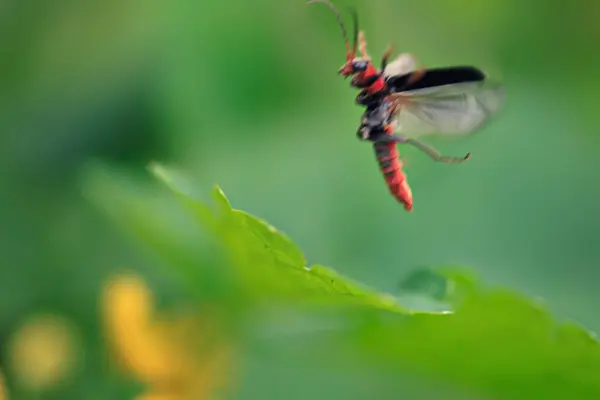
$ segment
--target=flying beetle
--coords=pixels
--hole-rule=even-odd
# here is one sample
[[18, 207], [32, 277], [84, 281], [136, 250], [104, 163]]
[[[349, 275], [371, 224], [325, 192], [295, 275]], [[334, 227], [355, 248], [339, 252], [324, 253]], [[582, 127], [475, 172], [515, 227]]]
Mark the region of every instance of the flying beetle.
[[462, 157], [445, 156], [419, 139], [431, 135], [457, 136], [471, 134], [481, 127], [494, 115], [500, 111], [505, 101], [505, 91], [503, 85], [488, 80], [484, 72], [474, 66], [456, 66], [436, 68], [420, 68], [412, 54], [402, 53], [390, 62], [392, 51], [390, 46], [383, 54], [379, 69], [374, 65], [367, 51], [367, 44], [363, 30], [359, 30], [358, 15], [354, 10], [350, 10], [353, 24], [352, 44], [348, 39], [347, 30], [339, 10], [328, 0], [309, 0], [307, 4], [318, 3], [325, 4], [333, 11], [341, 28], [346, 48], [346, 60], [337, 72], [345, 78], [351, 77], [351, 86], [360, 90], [354, 101], [365, 108], [357, 133], [358, 139], [372, 142], [377, 160], [391, 194], [410, 212], [413, 207], [413, 197], [398, 153], [397, 144], [408, 144], [414, 146], [436, 161], [451, 164], [464, 162], [471, 157], [470, 152]]

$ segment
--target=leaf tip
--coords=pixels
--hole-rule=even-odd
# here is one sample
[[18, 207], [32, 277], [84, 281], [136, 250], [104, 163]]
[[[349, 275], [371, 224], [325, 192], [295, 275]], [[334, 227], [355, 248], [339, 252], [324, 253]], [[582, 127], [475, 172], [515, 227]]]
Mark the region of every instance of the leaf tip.
[[168, 176], [168, 172], [167, 174], [166, 169], [161, 163], [155, 161], [151, 161], [147, 166], [148, 171], [157, 178], [163, 180], [167, 180]]
[[213, 197], [217, 204], [218, 204], [222, 207], [227, 210], [232, 210], [231, 204], [225, 194], [221, 188], [218, 184], [215, 184], [213, 190]]

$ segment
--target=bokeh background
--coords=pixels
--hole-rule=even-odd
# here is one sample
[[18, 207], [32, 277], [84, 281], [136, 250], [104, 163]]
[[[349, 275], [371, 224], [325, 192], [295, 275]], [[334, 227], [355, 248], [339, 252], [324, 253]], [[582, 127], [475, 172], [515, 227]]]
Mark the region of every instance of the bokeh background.
[[[324, 5], [306, 6], [304, 0], [204, 1], [108, 0], [100, 2], [61, 1], [8, 1], [0, 3], [0, 255], [0, 313], [3, 345], [25, 316], [38, 311], [59, 309], [93, 331], [100, 329], [94, 312], [103, 283], [111, 273], [124, 267], [135, 269], [164, 293], [175, 290], [150, 256], [119, 235], [112, 221], [84, 195], [88, 166], [95, 161], [142, 174], [151, 160], [174, 164], [207, 188], [218, 182], [235, 207], [260, 216], [291, 236], [303, 249], [309, 262], [323, 264], [383, 291], [395, 292], [399, 278], [417, 267], [445, 265], [466, 267], [492, 285], [509, 286], [546, 302], [558, 317], [573, 319], [594, 330], [600, 328], [597, 310], [600, 251], [600, 191], [598, 98], [600, 58], [598, 51], [600, 3], [514, 0], [336, 1], [338, 7], [356, 6], [372, 57], [377, 60], [390, 42], [398, 52], [412, 52], [424, 67], [472, 63], [507, 86], [508, 100], [503, 113], [473, 137], [453, 141], [432, 138], [429, 142], [449, 154], [473, 153], [472, 161], [456, 166], [438, 165], [412, 148], [401, 149], [415, 201], [414, 213], [408, 214], [388, 194], [369, 145], [358, 141], [355, 135], [361, 111], [353, 102], [355, 92], [336, 73], [344, 58], [344, 48], [335, 18]], [[248, 379], [246, 398], [272, 398], [259, 389], [276, 370], [271, 364], [252, 368], [256, 380]], [[291, 376], [311, 376], [304, 369], [279, 378], [280, 387], [296, 382]], [[88, 343], [100, 343], [102, 338], [91, 335]]]

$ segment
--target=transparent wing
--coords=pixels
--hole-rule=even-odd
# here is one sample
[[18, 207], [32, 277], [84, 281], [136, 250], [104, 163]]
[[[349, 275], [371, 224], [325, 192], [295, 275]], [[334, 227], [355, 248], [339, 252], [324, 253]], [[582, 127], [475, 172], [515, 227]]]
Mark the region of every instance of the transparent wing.
[[395, 131], [409, 137], [438, 134], [443, 135], [458, 135], [471, 133], [485, 124], [489, 118], [501, 109], [505, 101], [505, 91], [502, 85], [485, 81], [439, 86], [398, 93], [391, 96], [397, 106], [394, 124]]
[[384, 77], [393, 76], [400, 76], [414, 71], [417, 67], [417, 63], [415, 59], [411, 54], [407, 53], [401, 53], [392, 61], [386, 66], [384, 73]]

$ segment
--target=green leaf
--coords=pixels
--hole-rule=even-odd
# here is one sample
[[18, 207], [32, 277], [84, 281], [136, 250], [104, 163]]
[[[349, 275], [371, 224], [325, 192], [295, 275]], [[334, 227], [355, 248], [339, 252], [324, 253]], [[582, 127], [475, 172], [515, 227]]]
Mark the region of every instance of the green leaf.
[[399, 283], [399, 288], [402, 293], [410, 295], [417, 295], [427, 297], [435, 301], [448, 303], [454, 306], [459, 305], [466, 297], [474, 294], [477, 289], [476, 279], [463, 269], [459, 268], [448, 267], [432, 268], [424, 267], [413, 271]]
[[295, 268], [304, 268], [306, 265], [306, 260], [300, 248], [285, 234], [263, 220], [245, 212], [238, 210], [232, 210], [241, 226], [250, 231], [259, 239], [267, 250], [273, 253], [277, 261]]
[[334, 293], [345, 296], [351, 296], [358, 300], [362, 303], [391, 311], [404, 312], [409, 312], [399, 305], [397, 299], [391, 294], [380, 293], [372, 289], [368, 288], [341, 275], [331, 268], [319, 265], [313, 265], [310, 269], [310, 274], [325, 282]]
[[[398, 311], [403, 311], [393, 296], [379, 293], [357, 284], [328, 268], [321, 266], [314, 266], [308, 270], [306, 260], [298, 245], [285, 234], [262, 219], [243, 211], [232, 208], [229, 201], [219, 186], [214, 186], [212, 197], [217, 206], [217, 214], [212, 214], [216, 219], [214, 232], [219, 236], [227, 248], [236, 274], [246, 289], [259, 298], [299, 301], [314, 304], [360, 304], [373, 306], [383, 309]], [[189, 197], [190, 190], [181, 189], [178, 184], [187, 185], [180, 177], [176, 179], [169, 169], [155, 164], [153, 170], [156, 177], [163, 182], [187, 205], [204, 210], [208, 207]], [[196, 220], [207, 227], [206, 218], [201, 218]]]
[[[193, 213], [196, 219], [203, 223], [203, 224], [212, 226], [214, 223], [214, 217], [212, 212], [209, 207], [191, 197], [190, 188], [189, 189], [190, 184], [187, 179], [177, 174], [173, 171], [156, 162], [152, 162], [148, 167], [149, 171], [160, 181], [168, 187], [171, 191], [175, 193], [178, 197]], [[183, 188], [188, 186], [188, 191]]]
[[[165, 167], [153, 166], [153, 174], [169, 187], [192, 215], [201, 217], [188, 219], [209, 232], [225, 249], [231, 262], [221, 265], [234, 275], [239, 288], [251, 296], [245, 297], [244, 308], [255, 319], [259, 305], [289, 305], [312, 306], [315, 314], [326, 306], [334, 306], [338, 317], [349, 323], [340, 323], [336, 329], [336, 340], [328, 346], [342, 348], [363, 356], [364, 365], [371, 363], [384, 366], [396, 376], [409, 372], [420, 377], [453, 386], [463, 394], [465, 390], [479, 398], [510, 399], [600, 399], [600, 346], [592, 335], [573, 324], [558, 324], [544, 307], [537, 302], [508, 290], [486, 288], [467, 272], [459, 268], [420, 268], [399, 283], [401, 295], [420, 294], [437, 301], [451, 303], [452, 312], [411, 311], [394, 296], [375, 290], [352, 280], [327, 267], [320, 265], [306, 266], [306, 260], [300, 248], [286, 235], [260, 218], [234, 208], [217, 185], [212, 192], [213, 207], [192, 198], [189, 190], [184, 190], [185, 182]], [[142, 215], [150, 209], [142, 203], [129, 207], [131, 214], [121, 214], [135, 224], [149, 223]], [[173, 269], [188, 274], [193, 265], [185, 258], [173, 257], [173, 264], [186, 263], [187, 269], [174, 265]], [[160, 232], [154, 229], [157, 248], [173, 241], [160, 240]], [[172, 245], [171, 251], [184, 251]]]
[[216, 184], [213, 190], [213, 199], [216, 203], [218, 207], [219, 210], [224, 211], [231, 211], [232, 209], [231, 205], [228, 200], [221, 188], [217, 185]]
[[[600, 397], [600, 348], [597, 342], [585, 331], [573, 325], [557, 325], [547, 311], [537, 303], [515, 293], [505, 290], [484, 290], [480, 288], [465, 297], [454, 313], [443, 315], [429, 315], [421, 314], [364, 326], [353, 344], [363, 349], [367, 358], [384, 362], [400, 372], [408, 369], [429, 377], [442, 380], [477, 393], [497, 399], [590, 399]], [[348, 338], [356, 339], [357, 335], [348, 333]]]

